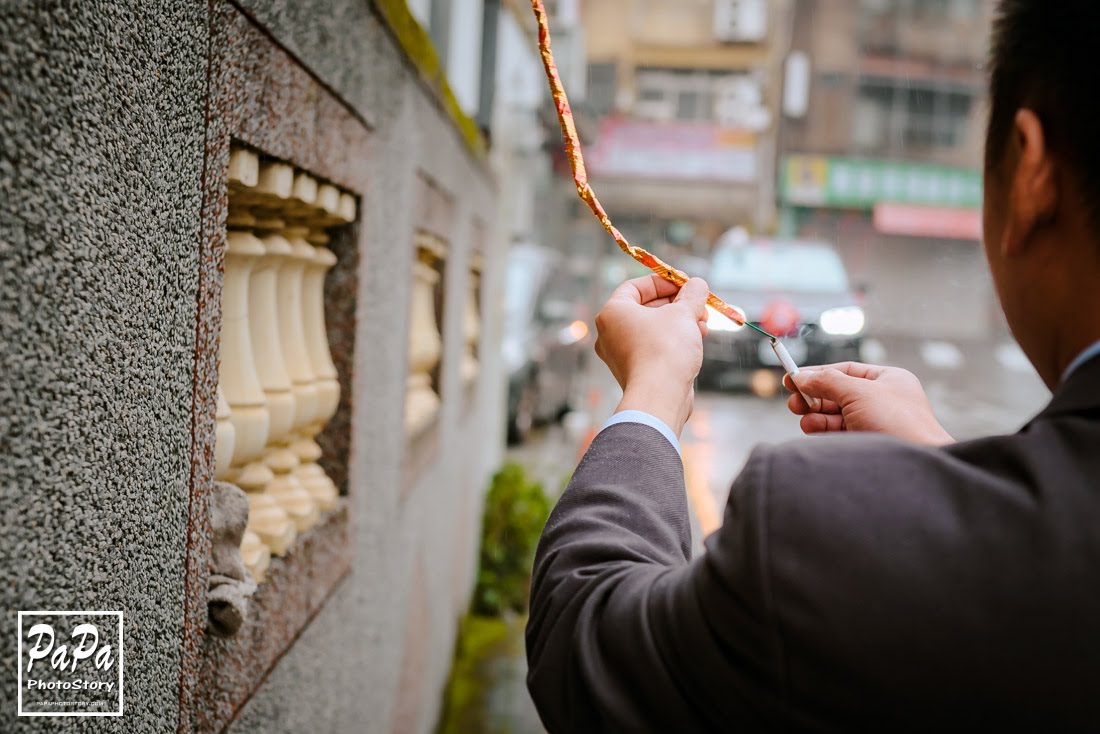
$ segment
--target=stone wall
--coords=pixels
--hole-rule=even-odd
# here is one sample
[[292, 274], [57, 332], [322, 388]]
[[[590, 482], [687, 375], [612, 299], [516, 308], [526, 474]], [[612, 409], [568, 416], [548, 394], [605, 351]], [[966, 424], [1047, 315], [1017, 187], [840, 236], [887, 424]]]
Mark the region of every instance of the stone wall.
[[[496, 358], [503, 270], [497, 238], [476, 234], [495, 220], [496, 193], [483, 158], [372, 3], [361, 0], [247, 1], [73, 4], [50, 13], [18, 3], [0, 9], [0, 347], [0, 600], [0, 657], [14, 661], [16, 609], [122, 609], [126, 615], [126, 715], [121, 719], [15, 719], [13, 679], [0, 677], [0, 731], [87, 729], [138, 732], [201, 730], [210, 724], [200, 663], [204, 650], [205, 508], [211, 467], [219, 285], [225, 194], [203, 188], [224, 181], [228, 137], [236, 138], [312, 170], [330, 161], [332, 133], [318, 112], [316, 125], [273, 129], [280, 111], [231, 105], [232, 125], [221, 117], [216, 86], [226, 77], [260, 107], [273, 97], [253, 70], [232, 67], [238, 57], [295, 66], [292, 87], [319, 110], [337, 104], [348, 144], [331, 177], [361, 193], [354, 331], [346, 422], [349, 573], [341, 579], [288, 650], [251, 683], [228, 729], [234, 732], [430, 732], [447, 672], [456, 625], [472, 586], [482, 499], [487, 477], [500, 459], [503, 381]], [[426, 176], [451, 197], [454, 206], [445, 288], [438, 447], [409, 477], [403, 420], [414, 234], [418, 223], [418, 180]], [[466, 278], [476, 249], [483, 253], [481, 373], [472, 388], [460, 381]], [[285, 150], [269, 150], [281, 135], [298, 136]], [[243, 43], [241, 54], [220, 46]]]
[[15, 2], [0, 6], [0, 406], [0, 658], [8, 672], [0, 676], [0, 731], [68, 730], [75, 719], [15, 718], [16, 609], [124, 610], [126, 615], [126, 678], [132, 682], [124, 719], [103, 719], [97, 731], [158, 732], [177, 719], [193, 427], [193, 390], [207, 58], [207, 9], [202, 3], [60, 3], [45, 11], [36, 3]]

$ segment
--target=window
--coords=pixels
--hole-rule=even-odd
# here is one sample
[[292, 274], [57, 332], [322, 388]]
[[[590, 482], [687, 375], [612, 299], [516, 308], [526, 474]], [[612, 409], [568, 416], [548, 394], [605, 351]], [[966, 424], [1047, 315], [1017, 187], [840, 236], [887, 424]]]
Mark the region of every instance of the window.
[[767, 34], [768, 20], [768, 9], [766, 0], [716, 0], [714, 18], [716, 39], [726, 42], [755, 42], [764, 40]]
[[600, 116], [610, 114], [615, 108], [615, 101], [618, 93], [617, 84], [617, 66], [613, 63], [593, 63], [588, 65], [588, 87], [587, 102], [593, 114]]
[[946, 19], [963, 21], [975, 19], [978, 9], [977, 0], [910, 0], [913, 12], [916, 17], [923, 20], [942, 20]]
[[964, 143], [973, 108], [974, 98], [970, 92], [943, 86], [920, 85], [913, 83], [901, 85], [894, 79], [889, 84], [866, 79], [860, 86], [854, 114], [852, 130], [852, 143], [859, 149], [873, 151], [904, 145], [953, 148]]
[[761, 94], [759, 85], [750, 75], [727, 72], [668, 69], [640, 69], [637, 74], [637, 100], [634, 112], [638, 118], [662, 122], [675, 121], [720, 123], [737, 127], [742, 111], [760, 106]]
[[865, 13], [898, 17], [910, 16], [924, 22], [948, 19], [953, 20], [968, 21], [976, 18], [980, 7], [979, 0], [862, 0], [862, 8]]

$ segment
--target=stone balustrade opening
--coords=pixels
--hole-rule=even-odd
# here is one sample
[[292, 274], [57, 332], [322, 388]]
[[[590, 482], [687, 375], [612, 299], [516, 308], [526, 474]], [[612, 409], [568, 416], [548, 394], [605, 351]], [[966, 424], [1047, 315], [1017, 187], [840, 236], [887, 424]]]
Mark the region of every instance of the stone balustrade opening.
[[315, 438], [336, 413], [340, 398], [340, 385], [328, 342], [325, 320], [325, 278], [338, 259], [327, 247], [333, 229], [356, 221], [358, 204], [355, 196], [283, 161], [273, 160], [243, 146], [232, 147], [229, 162], [229, 189], [217, 420], [216, 477], [237, 484], [249, 494], [250, 518], [241, 551], [246, 565], [258, 582], [263, 580], [272, 556], [286, 556], [298, 536], [316, 526], [324, 514], [336, 509], [340, 501], [338, 489], [321, 466], [322, 451]]

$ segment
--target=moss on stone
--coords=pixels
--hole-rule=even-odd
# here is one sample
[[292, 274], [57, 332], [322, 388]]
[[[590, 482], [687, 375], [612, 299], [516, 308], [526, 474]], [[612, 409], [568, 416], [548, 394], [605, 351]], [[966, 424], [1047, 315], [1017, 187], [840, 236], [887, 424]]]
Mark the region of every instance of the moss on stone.
[[423, 79], [437, 96], [441, 105], [456, 127], [470, 151], [480, 159], [485, 159], [486, 146], [477, 123], [462, 110], [447, 80], [445, 72], [429, 35], [412, 14], [404, 0], [374, 0], [375, 5], [383, 19], [390, 28], [403, 51]]

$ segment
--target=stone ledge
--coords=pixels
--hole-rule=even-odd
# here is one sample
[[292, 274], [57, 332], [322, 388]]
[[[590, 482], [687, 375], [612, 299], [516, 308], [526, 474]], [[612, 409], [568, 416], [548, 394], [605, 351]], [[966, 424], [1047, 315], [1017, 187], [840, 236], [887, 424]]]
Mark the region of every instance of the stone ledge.
[[208, 633], [204, 636], [199, 675], [193, 701], [192, 726], [195, 732], [220, 732], [237, 716], [254, 692], [261, 687], [267, 675], [321, 609], [351, 569], [351, 549], [349, 540], [347, 507], [343, 505], [325, 516], [319, 524], [300, 537], [285, 557], [273, 559], [266, 579], [251, 600], [248, 619], [237, 635], [231, 638], [220, 638]]
[[372, 0], [372, 4], [412, 65], [458, 131], [467, 147], [477, 160], [483, 162], [487, 161], [487, 148], [477, 123], [464, 112], [455, 97], [446, 77], [445, 71], [429, 35], [407, 8], [406, 0]]

